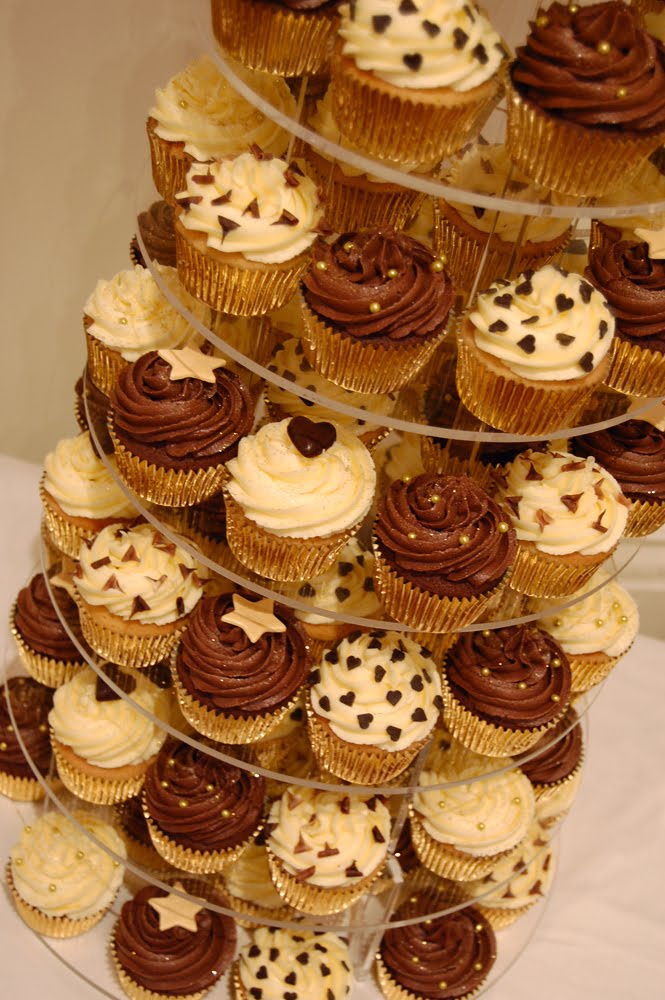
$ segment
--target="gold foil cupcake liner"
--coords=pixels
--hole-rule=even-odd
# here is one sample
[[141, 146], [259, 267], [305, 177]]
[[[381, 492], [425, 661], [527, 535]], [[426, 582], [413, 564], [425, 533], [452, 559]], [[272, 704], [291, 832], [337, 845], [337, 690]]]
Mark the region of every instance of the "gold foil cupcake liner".
[[451, 453], [451, 447], [458, 442], [448, 441], [439, 438], [435, 439], [423, 434], [420, 441], [422, 462], [426, 471], [431, 473], [449, 476], [456, 476], [465, 475], [471, 477], [486, 490], [491, 480], [491, 467], [475, 459], [458, 456]]
[[162, 198], [173, 207], [177, 207], [176, 195], [186, 190], [186, 178], [188, 169], [193, 160], [184, 150], [183, 143], [170, 142], [161, 138], [155, 131], [158, 124], [156, 120], [150, 117], [147, 121], [146, 126], [150, 148], [153, 183]]
[[[95, 614], [96, 609], [79, 598], [77, 602], [82, 632], [86, 641], [99, 656], [106, 660], [124, 667], [133, 668], [148, 667], [168, 658], [183, 628], [176, 623], [166, 626], [141, 626], [141, 623], [130, 622], [118, 617], [113, 626], [98, 618]], [[105, 612], [105, 617], [112, 614]]]
[[58, 551], [74, 560], [78, 560], [81, 545], [84, 540], [93, 538], [105, 526], [118, 523], [129, 524], [135, 521], [136, 517], [129, 518], [117, 516], [97, 519], [78, 517], [68, 517], [44, 487], [45, 474], [40, 482], [39, 490], [43, 512], [43, 523], [47, 531], [50, 542]]
[[271, 853], [268, 848], [268, 859], [273, 882], [279, 894], [292, 907], [305, 913], [322, 916], [338, 913], [350, 906], [369, 889], [382, 873], [383, 863], [373, 872], [359, 879], [352, 885], [334, 888], [322, 887], [310, 883], [298, 881], [297, 877], [289, 873], [280, 859]]
[[110, 396], [120, 373], [129, 364], [119, 352], [108, 347], [85, 329], [85, 333], [87, 349], [88, 374], [97, 388], [106, 396]]
[[[375, 960], [376, 977], [385, 1000], [421, 1000], [422, 995], [414, 993], [398, 984], [391, 975], [382, 958], [379, 952]], [[471, 1000], [481, 992], [482, 986], [480, 986], [475, 989], [459, 995], [455, 1000]]]
[[234, 919], [237, 924], [248, 930], [253, 930], [260, 926], [265, 926], [266, 921], [293, 919], [294, 915], [292, 909], [286, 904], [273, 909], [263, 907], [258, 904], [232, 895], [225, 889], [229, 907], [234, 910]]
[[43, 787], [35, 777], [22, 777], [13, 775], [0, 770], [0, 794], [4, 795], [13, 801], [22, 802], [36, 802], [42, 800], [45, 794]]
[[429, 835], [422, 824], [416, 811], [409, 806], [411, 837], [416, 854], [423, 865], [440, 877], [460, 881], [470, 881], [484, 877], [490, 873], [499, 861], [506, 857], [520, 845], [490, 856], [473, 856], [458, 849], [452, 845], [439, 842]]
[[[621, 656], [612, 656], [602, 653], [596, 654], [591, 653], [582, 655], [566, 654], [571, 668], [571, 690], [574, 695], [582, 694], [606, 679], [618, 662]], [[632, 642], [628, 648], [622, 656], [631, 648]]]
[[141, 986], [132, 979], [120, 963], [115, 946], [115, 930], [110, 945], [111, 956], [115, 972], [123, 990], [130, 1000], [165, 1000], [165, 996], [170, 1000], [199, 1000], [208, 993], [212, 986], [192, 993], [182, 994], [156, 992]]
[[417, 643], [431, 652], [436, 664], [440, 665], [443, 657], [459, 638], [459, 632], [454, 632], [440, 633], [423, 631], [405, 632], [405, 637]]
[[48, 570], [56, 564], [64, 561], [63, 558], [64, 554], [57, 548], [53, 542], [48, 528], [43, 518], [40, 524], [40, 537]]
[[[564, 778], [552, 783], [533, 783], [533, 788], [536, 806], [536, 814], [542, 826], [552, 826], [570, 810], [574, 796], [569, 800], [569, 789], [578, 779], [581, 773], [584, 762], [584, 752], [582, 751], [578, 762], [573, 770]], [[550, 819], [543, 820], [538, 814], [542, 807], [551, 808], [553, 804], [557, 804], [562, 798], [561, 811], [557, 810], [556, 815]]]
[[623, 339], [618, 334], [613, 340], [610, 349], [610, 369], [603, 382], [610, 388], [629, 395], [641, 397], [659, 397], [665, 395], [665, 352], [654, 351]]
[[98, 805], [112, 805], [136, 796], [141, 792], [147, 767], [139, 774], [129, 777], [119, 778], [112, 775], [106, 776], [89, 774], [75, 765], [63, 751], [60, 743], [51, 733], [51, 743], [60, 779], [67, 790], [84, 801]]
[[633, 500], [629, 509], [627, 523], [624, 533], [624, 537], [640, 537], [651, 534], [656, 531], [665, 524], [665, 501], [657, 500], [651, 501]]
[[504, 929], [512, 925], [520, 918], [530, 911], [532, 907], [538, 903], [540, 899], [534, 898], [533, 900], [518, 907], [509, 908], [507, 907], [490, 907], [476, 901], [473, 901], [474, 908], [485, 918], [495, 931]]
[[30, 676], [40, 683], [51, 688], [56, 688], [72, 679], [78, 672], [86, 666], [83, 660], [72, 662], [62, 661], [42, 655], [28, 646], [16, 626], [16, 603], [14, 603], [10, 610], [9, 626], [13, 636], [20, 661]]
[[533, 543], [525, 543], [519, 542], [509, 584], [512, 590], [533, 597], [559, 598], [568, 596], [585, 586], [605, 560], [611, 556], [616, 545], [601, 557], [559, 557], [540, 552]]
[[20, 895], [14, 884], [11, 866], [11, 862], [8, 862], [5, 869], [6, 880], [17, 912], [30, 929], [41, 935], [61, 939], [71, 938], [85, 933], [98, 924], [107, 912], [108, 907], [86, 917], [72, 918], [65, 916], [50, 916], [27, 903]]
[[242, 851], [259, 832], [261, 828], [260, 824], [248, 839], [235, 846], [214, 851], [204, 851], [183, 847], [160, 830], [147, 811], [144, 798], [143, 805], [143, 810], [153, 846], [159, 855], [172, 866], [193, 874], [213, 874], [222, 872], [226, 866], [235, 861]]

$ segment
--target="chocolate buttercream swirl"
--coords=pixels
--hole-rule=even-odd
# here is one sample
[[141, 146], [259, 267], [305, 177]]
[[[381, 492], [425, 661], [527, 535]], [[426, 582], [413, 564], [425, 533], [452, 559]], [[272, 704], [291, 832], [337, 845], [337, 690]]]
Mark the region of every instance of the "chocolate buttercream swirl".
[[648, 245], [640, 241], [620, 240], [595, 249], [590, 255], [585, 274], [606, 298], [615, 316], [617, 334], [625, 339], [637, 341], [640, 346], [659, 351], [665, 350], [665, 260], [650, 259]]
[[622, 2], [607, 2], [577, 7], [554, 3], [530, 24], [531, 31], [524, 46], [517, 49], [512, 78], [519, 91], [540, 108], [580, 125], [643, 132], [665, 128], [665, 48], [644, 30], [634, 11]]
[[226, 508], [223, 494], [221, 492], [185, 509], [184, 513], [190, 527], [215, 541], [222, 542], [226, 541]]
[[192, 377], [170, 380], [171, 365], [152, 350], [121, 371], [111, 399], [115, 431], [120, 441], [141, 457], [156, 464], [176, 467], [203, 468], [235, 456], [239, 439], [250, 431], [253, 423], [254, 409], [250, 391], [237, 375], [222, 368], [215, 370], [215, 382], [211, 383]]
[[[498, 628], [486, 635], [482, 632], [463, 633], [447, 655], [444, 668], [447, 682], [453, 695], [464, 707], [486, 721], [512, 729], [531, 729], [548, 723], [562, 712], [570, 698], [571, 674], [569, 663], [559, 644], [546, 632], [531, 625]], [[490, 673], [482, 674], [486, 667]]]
[[[111, 454], [114, 449], [108, 431], [107, 418], [109, 407], [109, 398], [98, 389], [84, 371], [83, 375], [75, 382], [75, 413], [78, 425], [82, 431], [87, 430], [91, 431], [90, 441], [94, 451], [100, 453], [94, 440], [96, 439], [104, 453]], [[93, 439], [91, 427], [92, 422], [95, 437]], [[90, 417], [88, 421], [88, 413]]]
[[[35, 575], [19, 593], [17, 599], [15, 619], [16, 628], [27, 645], [37, 653], [55, 660], [69, 663], [82, 661], [82, 657], [59, 618], [50, 596], [43, 574]], [[74, 601], [63, 588], [53, 588], [60, 611], [71, 631], [81, 643], [85, 645], [80, 628], [78, 610]]]
[[444, 595], [469, 596], [486, 591], [499, 581], [513, 560], [516, 548], [516, 538], [508, 516], [473, 480], [465, 476], [456, 477], [424, 473], [407, 482], [395, 480], [380, 502], [375, 534], [386, 558], [393, 563], [402, 575], [424, 589]]
[[138, 227], [149, 258], [161, 264], [175, 268], [176, 264], [174, 220], [174, 208], [161, 199], [153, 203], [149, 209], [140, 213], [138, 217]]
[[302, 13], [317, 12], [324, 8], [334, 9], [338, 6], [339, 0], [270, 0], [268, 1], [279, 6], [283, 6]]
[[309, 669], [309, 658], [304, 631], [290, 611], [281, 605], [275, 605], [273, 611], [276, 618], [287, 626], [285, 632], [266, 632], [253, 643], [240, 626], [221, 620], [234, 610], [232, 594], [203, 599], [193, 613], [178, 650], [176, 661], [178, 676], [188, 692], [206, 706], [238, 717], [271, 711], [286, 703], [304, 683]]
[[[113, 941], [117, 960], [132, 980], [140, 986], [159, 995], [188, 996], [208, 989], [215, 984], [233, 959], [237, 942], [235, 925], [232, 918], [202, 907], [195, 915], [196, 932], [177, 925], [160, 931], [160, 915], [150, 903], [151, 899], [168, 896], [166, 890], [150, 885], [140, 890], [133, 898], [124, 903], [114, 930]], [[196, 892], [196, 882], [190, 883], [185, 880], [188, 891]]]
[[600, 466], [614, 476], [625, 495], [631, 499], [650, 500], [665, 500], [665, 433], [646, 421], [631, 419], [619, 425], [594, 433], [574, 438], [571, 442], [571, 449], [574, 454], [584, 457], [592, 455]]
[[115, 805], [114, 809], [117, 825], [133, 839], [145, 846], [151, 846], [151, 841], [147, 824], [143, 813], [141, 797], [137, 796]]
[[335, 328], [357, 338], [396, 341], [435, 334], [442, 329], [453, 301], [453, 282], [445, 270], [431, 270], [436, 255], [426, 246], [388, 227], [384, 227], [360, 233], [341, 235], [331, 246], [321, 241], [315, 246], [312, 263], [303, 279], [305, 300], [311, 309]]
[[[435, 919], [385, 931], [379, 951], [387, 970], [400, 986], [416, 996], [432, 1000], [451, 1000], [474, 992], [486, 978], [496, 958], [496, 940], [492, 927], [473, 906]], [[416, 899], [401, 906], [395, 914], [395, 919], [406, 919], [436, 909], [437, 903]]]
[[146, 774], [144, 789], [144, 807], [160, 829], [183, 847], [204, 852], [227, 849], [241, 844], [254, 834], [259, 826], [264, 804], [265, 787], [263, 778], [220, 761], [201, 750], [182, 743], [167, 742]]
[[577, 724], [563, 736], [559, 735], [579, 719], [574, 709], [570, 707], [565, 717], [551, 731], [547, 733], [536, 747], [544, 745], [546, 749], [519, 767], [533, 784], [552, 784], [567, 778], [579, 764], [582, 756], [583, 746], [581, 727]]
[[[26, 677], [12, 677], [0, 689], [0, 771], [15, 777], [33, 778], [34, 774], [18, 742], [17, 730], [33, 763], [43, 775], [48, 773], [51, 760], [51, 749], [48, 727], [48, 714], [52, 706], [52, 691], [32, 678]], [[14, 721], [10, 718], [6, 695], [10, 698]]]

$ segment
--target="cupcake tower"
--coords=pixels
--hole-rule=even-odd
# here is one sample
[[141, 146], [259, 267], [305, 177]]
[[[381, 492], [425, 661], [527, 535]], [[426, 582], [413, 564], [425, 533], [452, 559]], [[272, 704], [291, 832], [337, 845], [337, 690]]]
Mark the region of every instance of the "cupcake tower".
[[[299, 80], [308, 121], [333, 141], [403, 169], [404, 189], [347, 169], [308, 146], [284, 160], [289, 136], [231, 88], [211, 58], [201, 57], [157, 91], [147, 124], [155, 186], [162, 199], [140, 214], [129, 267], [99, 281], [83, 308], [88, 364], [76, 405], [82, 433], [59, 442], [46, 460], [41, 490], [49, 568], [20, 591], [10, 617], [24, 676], [7, 681], [8, 715], [0, 714], [0, 793], [30, 801], [42, 792], [15, 741], [14, 722], [36, 768], [88, 805], [75, 816], [117, 860], [91, 861], [81, 829], [50, 811], [25, 830], [7, 865], [7, 881], [20, 916], [40, 933], [63, 937], [85, 932], [103, 917], [118, 892], [125, 853], [150, 879], [122, 908], [109, 944], [118, 982], [129, 997], [203, 996], [228, 969], [235, 998], [347, 996], [354, 963], [341, 931], [376, 894], [385, 917], [407, 922], [354, 946], [358, 966], [376, 951], [375, 980], [387, 1000], [462, 1000], [484, 988], [504, 929], [549, 891], [554, 863], [549, 836], [574, 802], [584, 751], [574, 699], [601, 681], [629, 649], [638, 628], [634, 602], [603, 568], [624, 533], [642, 535], [662, 524], [662, 431], [638, 419], [552, 443], [552, 434], [612, 405], [611, 390], [659, 395], [663, 245], [654, 231], [592, 245], [584, 277], [555, 262], [570, 235], [567, 225], [525, 225], [503, 212], [491, 221], [443, 199], [422, 217], [407, 177], [445, 168], [452, 187], [466, 180], [484, 197], [510, 193], [536, 203], [592, 194], [592, 182], [578, 161], [588, 142], [604, 163], [600, 187], [610, 187], [658, 145], [665, 131], [661, 52], [622, 3], [552, 8], [539, 14], [514, 62], [484, 14], [454, 0], [381, 4], [212, 0], [212, 30], [241, 80], [280, 111], [296, 114], [289, 81]], [[644, 57], [643, 113], [635, 115], [620, 80], [602, 118], [593, 107], [574, 117], [550, 99], [541, 54], [554, 27], [571, 44], [582, 39], [594, 68], [620, 44], [636, 64]], [[536, 443], [475, 444], [424, 435], [428, 425], [544, 437]], [[509, 113], [506, 149], [474, 141], [505, 87]], [[426, 420], [415, 448], [407, 435], [379, 446], [391, 416]], [[261, 385], [223, 353], [218, 340], [267, 362]], [[587, 91], [563, 50], [556, 71], [581, 99]], [[67, 844], [57, 872], [43, 863], [54, 837]], [[484, 287], [461, 314], [482, 269]], [[94, 810], [114, 806], [112, 826]], [[238, 948], [236, 924], [252, 933]]]

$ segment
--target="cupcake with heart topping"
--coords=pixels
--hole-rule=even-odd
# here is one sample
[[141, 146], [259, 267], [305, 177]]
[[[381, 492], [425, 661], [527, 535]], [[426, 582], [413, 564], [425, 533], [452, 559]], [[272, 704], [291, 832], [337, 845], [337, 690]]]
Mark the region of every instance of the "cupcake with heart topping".
[[[10, 677], [0, 689], [0, 793], [15, 801], [37, 801], [44, 797], [44, 790], [33, 769], [44, 777], [49, 774], [52, 758], [48, 729], [48, 714], [52, 705], [53, 691], [29, 677]], [[11, 704], [11, 716], [8, 710]]]
[[255, 1000], [258, 996], [264, 1000], [307, 1000], [311, 999], [342, 1000], [349, 995], [352, 986], [351, 961], [348, 946], [341, 938], [329, 931], [292, 930], [273, 927], [260, 927], [253, 933], [251, 942], [242, 949], [234, 969], [233, 982], [236, 1000]]

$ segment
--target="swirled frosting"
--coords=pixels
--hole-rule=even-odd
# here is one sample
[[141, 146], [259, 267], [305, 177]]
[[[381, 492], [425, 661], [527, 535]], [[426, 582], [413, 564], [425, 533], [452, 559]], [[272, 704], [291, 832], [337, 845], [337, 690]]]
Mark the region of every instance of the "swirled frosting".
[[171, 379], [172, 366], [155, 351], [151, 351], [121, 371], [111, 397], [114, 430], [120, 441], [141, 458], [158, 465], [179, 468], [204, 468], [217, 464], [234, 454], [238, 440], [252, 429], [254, 408], [250, 391], [238, 375], [219, 366], [214, 372], [215, 381], [211, 383], [195, 377]]
[[210, 708], [236, 716], [270, 712], [291, 699], [307, 678], [309, 659], [304, 632], [288, 608], [275, 604], [273, 611], [275, 618], [287, 628], [281, 632], [266, 631], [253, 643], [239, 625], [222, 620], [234, 609], [232, 594], [204, 599], [197, 606], [179, 646], [176, 659], [176, 671], [186, 690], [198, 701]]
[[[655, 165], [645, 158], [636, 172], [622, 181], [620, 185], [608, 193], [596, 199], [596, 204], [602, 206], [646, 205], [650, 202], [665, 202], [665, 177]], [[635, 230], [640, 227], [655, 228], [665, 225], [665, 212], [649, 212], [648, 215], [623, 216], [606, 220], [602, 224], [620, 232], [622, 239], [634, 239]]]
[[141, 796], [139, 795], [115, 804], [114, 809], [114, 818], [116, 826], [134, 840], [147, 847], [151, 847], [151, 841], [146, 821], [143, 813]]
[[[22, 588], [17, 597], [15, 620], [15, 627], [27, 645], [33, 650], [43, 656], [69, 663], [82, 661], [82, 657], [62, 623], [55, 608], [42, 573], [34, 575], [26, 587]], [[59, 609], [69, 629], [80, 643], [85, 646], [80, 627], [78, 610], [74, 601], [64, 588], [58, 587], [55, 592]]]
[[[148, 884], [132, 898], [124, 903], [113, 933], [112, 944], [116, 960], [135, 984], [158, 995], [186, 996], [207, 990], [217, 982], [233, 959], [237, 941], [235, 925], [230, 917], [202, 907], [194, 915], [196, 931], [177, 925], [164, 930], [160, 929], [160, 915], [150, 901], [168, 896], [167, 890]], [[197, 891], [195, 881], [190, 890]]]
[[549, 844], [549, 838], [539, 823], [534, 822], [519, 855], [498, 860], [491, 873], [480, 879], [465, 882], [464, 887], [470, 898], [487, 910], [498, 909], [520, 909], [546, 897], [551, 888], [556, 867], [555, 856]]
[[388, 752], [400, 751], [426, 738], [440, 717], [442, 707], [440, 678], [429, 651], [412, 640], [394, 633], [379, 630], [363, 634], [355, 633], [339, 642], [335, 648], [327, 651], [313, 673], [310, 697], [314, 712], [326, 721], [335, 735], [346, 742], [363, 746], [373, 746]]
[[[155, 131], [163, 140], [184, 143], [184, 151], [200, 162], [237, 155], [254, 142], [268, 153], [281, 155], [288, 145], [288, 134], [233, 89], [209, 56], [201, 55], [170, 80], [164, 88], [155, 90], [155, 102], [148, 113], [156, 122]], [[296, 114], [295, 100], [283, 78], [265, 73], [254, 73], [238, 65], [233, 70], [258, 95], [283, 114], [293, 118]]]
[[195, 749], [187, 744], [168, 741], [146, 773], [144, 788], [144, 809], [157, 826], [182, 847], [203, 852], [222, 850], [240, 845], [255, 833], [259, 826], [263, 809], [265, 786], [263, 778], [212, 757], [202, 749]]
[[174, 226], [174, 208], [162, 199], [152, 203], [149, 208], [138, 215], [138, 228], [150, 260], [172, 268], [176, 267], [175, 237]]
[[616, 318], [617, 334], [644, 347], [661, 352], [665, 350], [665, 260], [651, 259], [647, 243], [636, 240], [620, 240], [596, 248], [590, 255], [586, 275], [606, 298]]
[[[328, 572], [304, 582], [297, 587], [297, 597], [309, 599], [314, 606], [360, 617], [374, 618], [380, 613], [380, 603], [375, 591], [373, 578], [374, 558], [371, 552], [364, 549], [356, 538], [351, 538], [341, 551], [333, 568]], [[307, 625], [330, 624], [331, 620], [312, 612], [295, 609], [295, 617]]]
[[570, 443], [571, 451], [584, 457], [592, 455], [598, 463], [615, 477], [625, 495], [633, 500], [665, 500], [665, 432], [658, 429], [645, 420], [631, 419], [621, 424], [594, 433], [573, 438]]
[[208, 247], [223, 253], [241, 254], [249, 261], [270, 264], [287, 262], [310, 248], [316, 237], [316, 229], [322, 217], [317, 190], [313, 181], [303, 173], [297, 163], [290, 164], [255, 150], [209, 164], [193, 163], [188, 172], [186, 189], [177, 196], [182, 208], [178, 214], [179, 221], [185, 229], [205, 234]]
[[[139, 265], [120, 272], [110, 279], [99, 279], [93, 291], [85, 303], [84, 312], [89, 321], [85, 326], [89, 333], [108, 347], [121, 353], [124, 359], [131, 362], [149, 350], [181, 347], [197, 336], [187, 321], [163, 294], [149, 270]], [[163, 281], [188, 310], [204, 322], [207, 315], [206, 307], [192, 298], [180, 285], [175, 269], [154, 263], [154, 266]]]
[[581, 761], [583, 750], [582, 732], [578, 717], [574, 709], [570, 707], [563, 719], [537, 743], [533, 750], [543, 747], [541, 751], [521, 765], [521, 769], [534, 785], [560, 782], [569, 777]]
[[302, 882], [322, 887], [337, 888], [353, 885], [358, 879], [374, 873], [384, 863], [390, 838], [390, 815], [385, 805], [376, 797], [368, 798], [355, 794], [349, 796], [308, 787], [290, 786], [271, 806], [267, 828], [267, 844], [269, 851], [281, 861], [287, 871]]
[[61, 743], [71, 748], [75, 754], [94, 766], [109, 769], [141, 764], [155, 755], [164, 743], [168, 733], [155, 721], [133, 707], [137, 705], [163, 721], [170, 721], [170, 692], [159, 688], [140, 676], [135, 677], [136, 686], [128, 698], [96, 699], [97, 674], [90, 669], [84, 669], [55, 691], [49, 721], [54, 737]]
[[611, 1], [583, 6], [565, 6], [557, 2], [539, 14], [538, 20], [529, 23], [531, 30], [524, 46], [517, 49], [512, 75], [520, 92], [542, 109], [580, 125], [641, 132], [663, 128], [665, 124], [665, 49], [646, 33], [632, 9], [623, 3]]
[[417, 583], [421, 588], [445, 595], [467, 596], [488, 590], [501, 579], [514, 558], [516, 541], [506, 513], [468, 476], [456, 477], [425, 473], [407, 482], [397, 480], [392, 482], [379, 504], [375, 533], [383, 554], [405, 577]]
[[[385, 930], [380, 947], [380, 956], [391, 977], [408, 995], [431, 1000], [452, 1000], [473, 994], [487, 977], [496, 957], [496, 940], [490, 924], [472, 907], [465, 908], [439, 917]], [[446, 904], [443, 899], [439, 905], [424, 897], [420, 899], [416, 895], [396, 911], [394, 920], [408, 919], [420, 915], [425, 916], [433, 909], [443, 909]]]
[[300, 928], [296, 931], [270, 927], [259, 927], [254, 931], [251, 943], [241, 950], [239, 958], [239, 976], [247, 997], [265, 1000], [320, 1000], [342, 1000], [349, 994], [351, 987], [351, 961], [347, 945], [341, 938], [331, 932], [314, 932]]
[[494, 76], [505, 55], [500, 38], [485, 16], [462, 0], [419, 0], [418, 4], [407, 2], [398, 4], [382, 0], [355, 0], [341, 8], [342, 20], [339, 33], [344, 41], [342, 53], [352, 59], [361, 70], [370, 71], [377, 77], [397, 87], [426, 90], [444, 88], [465, 92], [481, 85]]
[[639, 628], [639, 616], [637, 606], [630, 594], [614, 579], [601, 570], [592, 579], [589, 583], [570, 598], [575, 602], [562, 609], [551, 602], [540, 601], [539, 606], [542, 616], [538, 623], [552, 635], [568, 655], [572, 656], [597, 653], [601, 652], [612, 657], [623, 655], [628, 650], [636, 636]]
[[74, 580], [78, 594], [88, 604], [107, 608], [111, 613], [121, 618], [147, 624], [162, 624], [173, 621], [189, 613], [201, 597], [203, 569], [189, 553], [167, 540], [149, 524], [141, 523], [128, 530], [112, 524], [99, 532], [90, 544], [83, 543]]
[[242, 507], [246, 517], [274, 534], [305, 538], [328, 535], [351, 528], [367, 514], [373, 501], [376, 473], [370, 453], [360, 440], [342, 427], [336, 428], [336, 441], [317, 457], [306, 457], [295, 447], [288, 434], [290, 419], [265, 425], [254, 434], [240, 440], [238, 456], [226, 464], [231, 477], [227, 487], [230, 494]]
[[614, 319], [603, 297], [589, 282], [556, 266], [547, 265], [536, 271], [526, 271], [513, 281], [498, 278], [489, 289], [479, 294], [474, 309], [469, 316], [475, 344], [482, 351], [506, 365], [514, 374], [533, 381], [581, 379], [596, 368], [608, 352], [614, 332]]
[[[571, 677], [568, 661], [559, 644], [546, 632], [531, 625], [520, 625], [490, 630], [488, 636], [481, 632], [462, 633], [447, 655], [444, 668], [446, 680], [453, 695], [465, 707], [484, 720], [506, 728], [528, 729], [547, 724], [561, 714], [570, 697]], [[482, 673], [486, 667], [490, 674]]]
[[[48, 494], [55, 500], [64, 512], [70, 516], [96, 519], [119, 518], [134, 518], [136, 514], [134, 507], [122, 491], [112, 473], [98, 456], [92, 445], [89, 432], [85, 431], [75, 437], [59, 439], [54, 450], [48, 453], [45, 459], [43, 485]], [[110, 464], [115, 467], [115, 459], [109, 458]]]
[[121, 838], [109, 824], [89, 813], [74, 811], [73, 818], [85, 828], [80, 831], [74, 821], [59, 811], [43, 813], [23, 829], [19, 839], [10, 852], [12, 879], [18, 895], [30, 905], [51, 917], [85, 918], [104, 910], [111, 904], [122, 882], [125, 869], [108, 854], [109, 849], [122, 858], [127, 854]]
[[258, 843], [260, 834], [256, 841], [250, 842], [235, 861], [223, 872], [223, 884], [228, 893], [238, 899], [258, 905], [263, 909], [274, 911], [283, 907], [284, 902], [275, 889], [271, 879], [266, 847], [264, 843]]
[[437, 259], [432, 250], [419, 242], [387, 226], [359, 233], [341, 235], [332, 245], [321, 241], [314, 248], [312, 263], [303, 277], [303, 296], [309, 308], [333, 327], [353, 337], [374, 342], [399, 342], [407, 338], [423, 338], [443, 330], [453, 299], [453, 284], [445, 269], [433, 270], [432, 266]]
[[[0, 772], [16, 777], [34, 779], [34, 774], [18, 741], [17, 730], [33, 764], [43, 775], [48, 773], [51, 760], [51, 752], [47, 721], [52, 702], [53, 691], [32, 678], [22, 676], [9, 678], [0, 689]], [[9, 714], [7, 698], [11, 703], [14, 722]]]

